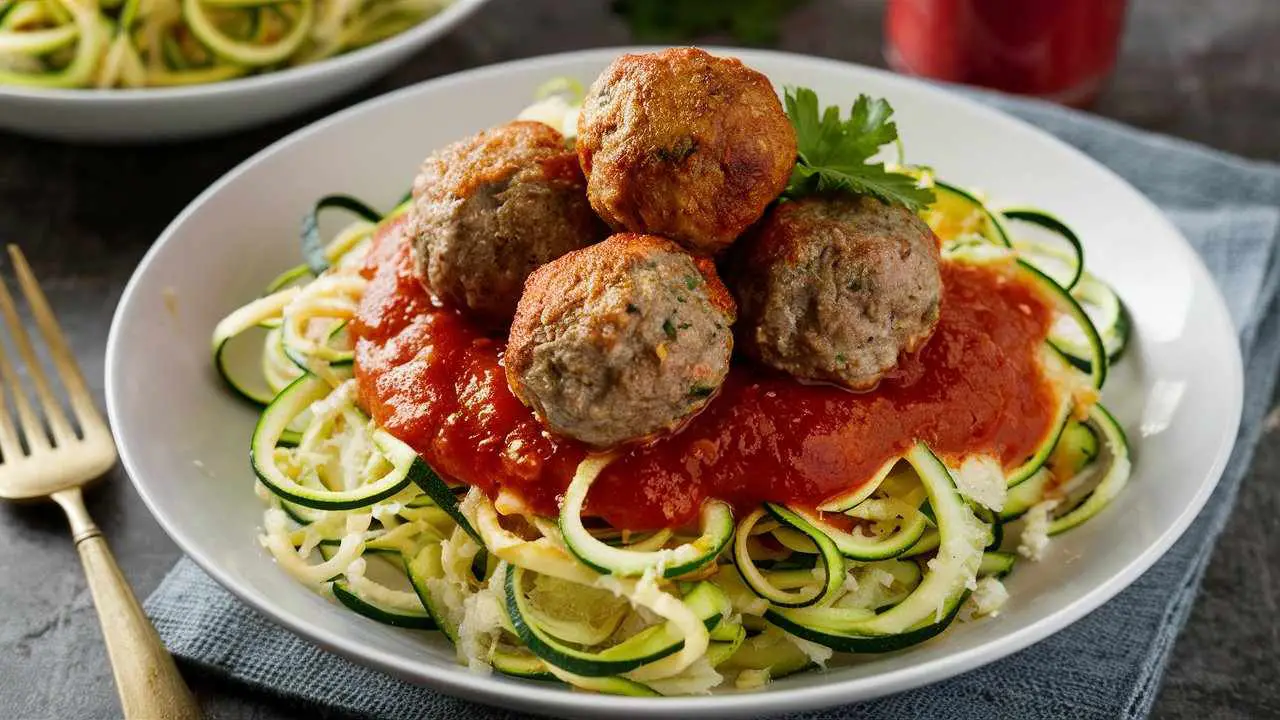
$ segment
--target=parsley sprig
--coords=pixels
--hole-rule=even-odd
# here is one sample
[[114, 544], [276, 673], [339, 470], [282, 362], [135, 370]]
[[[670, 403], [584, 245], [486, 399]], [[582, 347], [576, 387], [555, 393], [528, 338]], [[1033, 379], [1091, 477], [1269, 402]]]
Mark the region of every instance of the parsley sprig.
[[893, 110], [887, 101], [860, 95], [852, 107], [847, 120], [842, 120], [839, 106], [827, 106], [820, 114], [817, 94], [809, 88], [786, 88], [784, 100], [786, 112], [796, 131], [798, 146], [798, 159], [785, 193], [791, 198], [818, 193], [843, 192], [870, 195], [886, 203], [899, 204], [915, 211], [933, 203], [933, 190], [918, 187], [915, 179], [907, 175], [888, 171], [883, 164], [868, 162], [882, 146], [897, 141], [897, 126], [891, 119]]
[[710, 34], [726, 33], [736, 41], [753, 45], [774, 44], [778, 39], [782, 21], [794, 9], [808, 0], [612, 0], [612, 10], [629, 22], [634, 38], [647, 42], [670, 42], [685, 41]]

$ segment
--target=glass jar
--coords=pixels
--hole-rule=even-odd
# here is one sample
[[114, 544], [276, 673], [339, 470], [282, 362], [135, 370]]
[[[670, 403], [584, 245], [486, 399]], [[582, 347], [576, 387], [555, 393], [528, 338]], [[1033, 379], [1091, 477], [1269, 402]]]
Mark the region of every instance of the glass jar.
[[1017, 94], [1030, 95], [1080, 107], [1093, 102], [1115, 63], [1125, 14], [1126, 0], [888, 0], [885, 18], [885, 53], [888, 64], [899, 72], [953, 82], [977, 85]]

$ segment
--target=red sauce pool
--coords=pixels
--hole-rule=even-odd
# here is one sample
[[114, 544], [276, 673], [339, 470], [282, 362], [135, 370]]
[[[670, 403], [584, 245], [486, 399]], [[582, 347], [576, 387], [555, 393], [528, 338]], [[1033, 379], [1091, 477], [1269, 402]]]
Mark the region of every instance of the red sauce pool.
[[[694, 519], [704, 498], [722, 498], [744, 511], [767, 500], [812, 505], [867, 481], [878, 467], [920, 437], [943, 457], [990, 452], [1012, 467], [1029, 457], [1050, 428], [1054, 393], [1036, 361], [1052, 315], [1033, 290], [992, 270], [949, 264], [943, 266], [944, 296], [938, 329], [920, 353], [904, 357], [897, 371], [873, 392], [855, 394], [834, 387], [806, 385], [743, 363], [734, 365], [720, 394], [679, 433], [630, 451], [611, 464], [592, 488], [588, 508], [615, 526], [637, 530], [682, 524]], [[407, 244], [396, 228], [382, 234], [364, 271], [371, 279], [352, 327], [356, 341], [356, 376], [362, 401], [377, 423], [415, 448], [441, 475], [494, 493], [501, 488], [518, 493], [536, 512], [551, 515], [585, 450], [579, 443], [550, 436], [508, 389], [501, 361], [504, 342], [487, 337], [456, 312], [435, 307], [415, 276]]]

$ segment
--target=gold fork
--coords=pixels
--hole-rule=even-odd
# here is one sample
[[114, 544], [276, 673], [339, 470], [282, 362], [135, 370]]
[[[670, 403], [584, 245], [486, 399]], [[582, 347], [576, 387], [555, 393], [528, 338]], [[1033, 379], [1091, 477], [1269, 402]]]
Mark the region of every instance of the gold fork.
[[[7, 246], [21, 288], [69, 400], [72, 412], [81, 431], [78, 435], [50, 388], [6, 284], [0, 280], [0, 314], [16, 349], [27, 368], [31, 386], [43, 412], [45, 424], [38, 418], [4, 349], [0, 347], [0, 499], [29, 500], [47, 497], [58, 503], [66, 513], [96, 607], [125, 717], [166, 719], [199, 718], [198, 707], [157, 634], [130, 589], [100, 531], [85, 510], [81, 487], [105, 474], [116, 462], [116, 450], [108, 427], [97, 410], [59, 326], [21, 251], [14, 245]], [[4, 407], [6, 390], [18, 424]]]

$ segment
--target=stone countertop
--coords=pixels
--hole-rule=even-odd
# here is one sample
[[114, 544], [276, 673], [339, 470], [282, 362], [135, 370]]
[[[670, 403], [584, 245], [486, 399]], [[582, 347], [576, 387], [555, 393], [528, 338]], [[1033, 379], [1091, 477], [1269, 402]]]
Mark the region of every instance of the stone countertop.
[[[60, 145], [0, 134], [0, 240], [22, 244], [41, 279], [95, 390], [101, 393], [103, 349], [113, 308], [132, 269], [166, 224], [199, 192], [241, 160], [298, 127], [341, 106], [423, 79], [482, 64], [554, 52], [631, 42], [626, 28], [609, 14], [602, 0], [493, 0], [451, 34], [372, 87], [307, 116], [228, 137], [159, 147], [91, 147]], [[1273, 0], [1234, 0], [1209, 6], [1201, 0], [1133, 0], [1119, 68], [1094, 111], [1121, 121], [1259, 159], [1280, 160], [1280, 84], [1275, 74], [1280, 67], [1280, 4]], [[1280, 624], [1274, 619], [1280, 593], [1280, 421], [1263, 440], [1229, 526], [1220, 541], [1194, 613], [1177, 646], [1154, 712], [1158, 718], [1280, 717]], [[6, 614], [0, 633], [0, 716], [18, 718], [99, 718], [120, 715], [92, 603], [60, 511], [52, 505], [0, 506], [0, 605]], [[139, 596], [146, 597], [178, 557], [178, 551], [147, 512], [119, 468], [89, 496], [89, 505]], [[813, 0], [788, 18], [780, 44], [783, 49], [881, 66], [880, 0]], [[215, 678], [189, 676], [209, 718], [284, 718], [300, 710], [267, 698], [242, 698]]]

